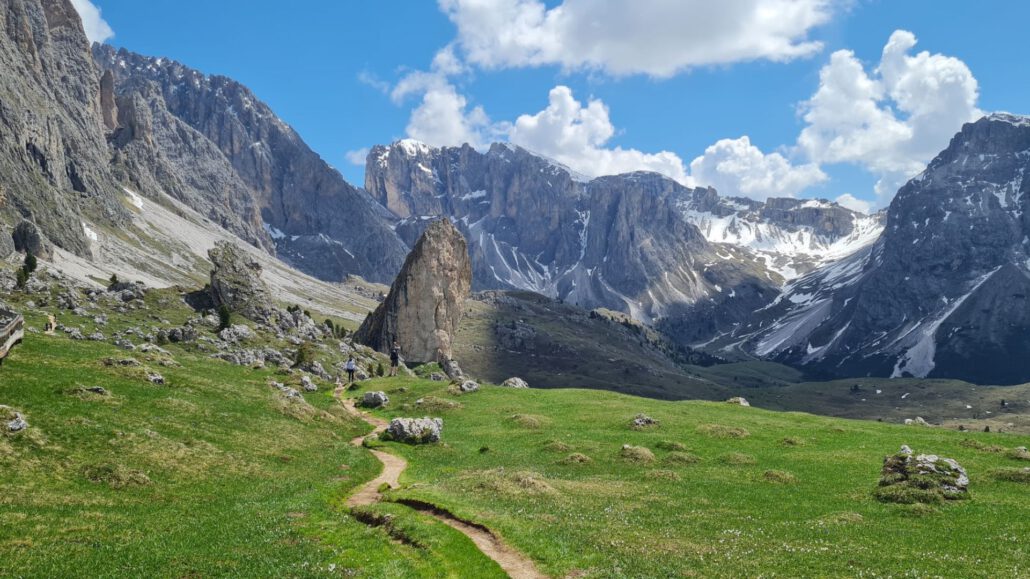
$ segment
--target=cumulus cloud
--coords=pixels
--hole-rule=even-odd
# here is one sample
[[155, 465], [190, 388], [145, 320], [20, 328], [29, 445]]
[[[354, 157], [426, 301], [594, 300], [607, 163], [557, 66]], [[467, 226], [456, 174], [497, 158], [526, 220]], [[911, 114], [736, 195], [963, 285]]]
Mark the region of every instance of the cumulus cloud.
[[114, 36], [114, 32], [110, 26], [102, 17], [100, 9], [89, 0], [70, 0], [73, 6], [81, 18], [86, 35], [90, 42], [97, 42], [102, 43]]
[[869, 201], [864, 200], [857, 198], [849, 193], [845, 193], [837, 197], [835, 200], [841, 206], [856, 212], [867, 214], [872, 210], [873, 204]]
[[364, 166], [370, 149], [367, 147], [348, 151], [344, 155], [345, 159], [351, 164], [359, 166]]
[[737, 139], [723, 139], [708, 147], [702, 155], [693, 160], [690, 165], [691, 175], [698, 184], [715, 187], [722, 195], [743, 196], [759, 199], [775, 196], [792, 196], [809, 187], [827, 180], [827, 175], [815, 164], [794, 165], [782, 155], [775, 152], [766, 154], [751, 143], [749, 137], [743, 136]]
[[409, 137], [434, 146], [455, 146], [467, 143], [476, 148], [484, 147], [504, 130], [501, 126], [493, 124], [481, 106], [469, 107], [468, 100], [449, 83], [429, 90], [424, 94], [421, 103], [412, 112], [406, 130]]
[[565, 86], [555, 86], [549, 93], [548, 107], [534, 114], [525, 114], [518, 117], [508, 135], [511, 142], [540, 154], [550, 157], [589, 177], [641, 170], [655, 171], [684, 183], [690, 182], [683, 163], [676, 154], [666, 151], [655, 153], [645, 153], [635, 149], [609, 148], [605, 145], [616, 132], [610, 120], [608, 109], [600, 99], [591, 99], [585, 105], [575, 99], [571, 89]]
[[912, 55], [911, 50], [916, 44], [916, 37], [910, 32], [899, 30], [892, 34], [883, 50], [879, 66], [870, 74], [850, 50], [836, 51], [820, 73], [820, 85], [813, 97], [801, 105], [801, 113], [806, 124], [798, 139], [798, 145], [812, 161], [819, 163], [850, 163], [865, 167], [880, 178], [875, 189], [882, 201], [888, 200], [903, 182], [921, 171], [929, 160], [947, 145], [950, 139], [963, 123], [975, 120], [983, 113], [977, 108], [978, 85], [969, 68], [958, 58], [924, 52]]
[[549, 65], [557, 65], [567, 69], [594, 69], [614, 75], [642, 74], [664, 78], [693, 67], [725, 64], [754, 60], [786, 61], [811, 55], [821, 49], [821, 44], [808, 38], [809, 31], [831, 19], [835, 0], [638, 0], [634, 2], [612, 2], [608, 0], [566, 0], [550, 9], [540, 0], [439, 0], [439, 6], [458, 28], [457, 43], [468, 62], [484, 68], [508, 68]]

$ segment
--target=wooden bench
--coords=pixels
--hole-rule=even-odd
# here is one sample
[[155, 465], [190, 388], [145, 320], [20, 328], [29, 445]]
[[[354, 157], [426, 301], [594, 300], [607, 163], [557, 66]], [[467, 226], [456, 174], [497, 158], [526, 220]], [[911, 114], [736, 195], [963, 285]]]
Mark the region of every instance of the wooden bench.
[[15, 345], [21, 342], [24, 336], [24, 321], [23, 316], [14, 312], [0, 309], [0, 366]]

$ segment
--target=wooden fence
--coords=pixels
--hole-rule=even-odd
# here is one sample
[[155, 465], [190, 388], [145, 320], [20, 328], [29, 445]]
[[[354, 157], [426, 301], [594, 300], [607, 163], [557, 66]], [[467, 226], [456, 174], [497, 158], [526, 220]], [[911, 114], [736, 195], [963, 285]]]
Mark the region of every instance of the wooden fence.
[[24, 320], [21, 315], [7, 310], [0, 309], [0, 365], [13, 347], [22, 341], [24, 334]]

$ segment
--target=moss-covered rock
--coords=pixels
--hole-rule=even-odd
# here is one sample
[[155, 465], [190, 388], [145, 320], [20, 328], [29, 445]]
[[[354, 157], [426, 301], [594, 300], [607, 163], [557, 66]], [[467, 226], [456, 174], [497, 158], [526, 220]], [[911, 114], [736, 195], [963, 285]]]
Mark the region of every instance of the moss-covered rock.
[[927, 504], [936, 504], [944, 501], [968, 498], [968, 489], [969, 479], [965, 469], [954, 460], [931, 454], [923, 454], [915, 455], [908, 446], [903, 446], [899, 452], [885, 458], [880, 481], [874, 495], [879, 501], [908, 504], [922, 503]]

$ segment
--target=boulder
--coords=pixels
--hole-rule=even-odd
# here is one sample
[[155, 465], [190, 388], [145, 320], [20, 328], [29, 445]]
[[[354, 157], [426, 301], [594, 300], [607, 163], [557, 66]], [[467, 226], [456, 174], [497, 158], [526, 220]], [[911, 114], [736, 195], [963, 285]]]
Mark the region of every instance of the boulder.
[[11, 419], [7, 421], [6, 426], [8, 431], [13, 433], [27, 429], [29, 426], [23, 415], [17, 412], [13, 412]]
[[362, 406], [370, 408], [378, 408], [386, 406], [389, 403], [389, 399], [385, 392], [379, 391], [372, 391], [364, 393], [362, 400]]
[[530, 388], [527, 382], [521, 378], [517, 377], [511, 377], [502, 382], [501, 386], [511, 388]]
[[441, 437], [443, 422], [442, 418], [434, 418], [425, 417], [421, 418], [395, 418], [391, 420], [384, 434], [385, 439], [414, 444], [418, 444], [438, 442]]
[[875, 494], [876, 498], [884, 502], [913, 503], [939, 503], [943, 500], [967, 499], [969, 479], [965, 469], [954, 460], [933, 454], [916, 454], [907, 445], [901, 447], [898, 453], [885, 457], [878, 488]]
[[164, 377], [160, 374], [155, 372], [147, 372], [147, 378], [150, 383], [158, 385], [164, 385], [165, 381]]
[[470, 293], [472, 277], [471, 264], [465, 239], [447, 218], [432, 222], [419, 239], [405, 261], [386, 298], [364, 321], [354, 336], [355, 340], [385, 354], [396, 340], [403, 355], [407, 360], [418, 363], [435, 362], [443, 363], [453, 359], [452, 341], [464, 312], [464, 304]]
[[269, 289], [261, 279], [261, 265], [248, 256], [244, 250], [232, 243], [221, 241], [207, 253], [213, 265], [210, 275], [210, 291], [212, 300], [216, 307], [226, 306], [229, 310], [256, 322], [267, 323], [275, 310]]
[[314, 392], [318, 391], [318, 386], [314, 383], [310, 377], [305, 375], [301, 379], [301, 385], [302, 389], [306, 392]]
[[460, 380], [464, 378], [464, 373], [457, 361], [452, 359], [441, 362], [441, 366], [447, 376], [453, 380]]
[[914, 419], [905, 419], [904, 423], [907, 425], [924, 426], [931, 426], [926, 420], [918, 416]]
[[253, 337], [253, 333], [248, 326], [240, 324], [235, 324], [221, 330], [218, 335], [220, 339], [228, 343], [238, 343]]
[[11, 235], [14, 246], [16, 250], [26, 253], [30, 253], [38, 257], [48, 259], [51, 257], [51, 251], [34, 223], [23, 219], [14, 229]]
[[469, 393], [474, 392], [479, 390], [480, 386], [478, 383], [472, 380], [466, 380], [458, 385], [458, 390], [463, 393]]
[[725, 401], [729, 404], [733, 404], [749, 408], [750, 404], [745, 398], [737, 396], [739, 397], [733, 397]]
[[642, 413], [637, 415], [631, 422], [631, 427], [635, 429], [642, 429], [659, 426], [659, 421], [645, 414]]
[[433, 381], [442, 381], [446, 380], [446, 376], [443, 374], [436, 372], [434, 372], [430, 374], [430, 380]]

